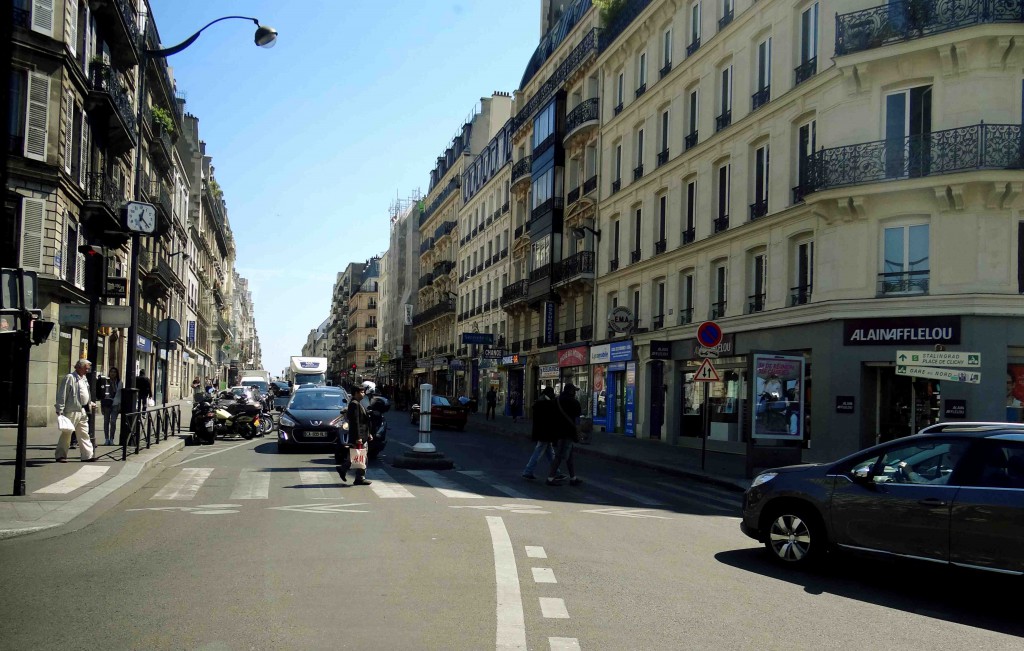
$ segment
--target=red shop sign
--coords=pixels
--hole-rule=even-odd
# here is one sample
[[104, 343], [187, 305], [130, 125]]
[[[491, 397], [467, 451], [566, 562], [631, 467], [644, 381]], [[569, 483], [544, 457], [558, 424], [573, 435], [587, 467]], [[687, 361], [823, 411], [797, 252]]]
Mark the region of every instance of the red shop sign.
[[559, 367], [570, 367], [587, 365], [589, 363], [587, 346], [578, 346], [576, 347], [563, 349], [558, 351], [557, 355]]

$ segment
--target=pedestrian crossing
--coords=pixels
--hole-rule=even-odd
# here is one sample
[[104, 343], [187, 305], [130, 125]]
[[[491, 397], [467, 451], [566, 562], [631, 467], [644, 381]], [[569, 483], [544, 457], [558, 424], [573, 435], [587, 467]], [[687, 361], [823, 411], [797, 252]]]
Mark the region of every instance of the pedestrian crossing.
[[454, 501], [491, 499], [550, 500], [590, 503], [611, 503], [670, 508], [682, 502], [697, 505], [706, 510], [738, 514], [741, 503], [740, 495], [705, 485], [681, 480], [642, 482], [619, 478], [589, 482], [582, 487], [550, 487], [540, 483], [522, 483], [518, 489], [509, 486], [513, 479], [500, 473], [472, 470], [444, 473], [427, 470], [403, 470], [372, 465], [365, 474], [373, 483], [366, 488], [355, 488], [343, 482], [334, 467], [315, 466], [290, 468], [273, 467], [240, 469], [188, 467], [175, 470], [172, 475], [156, 481], [158, 487], [149, 500], [182, 502], [200, 499], [210, 500], [249, 501], [294, 497], [301, 500], [345, 500], [354, 496], [365, 499], [371, 494], [380, 499], [441, 498]]

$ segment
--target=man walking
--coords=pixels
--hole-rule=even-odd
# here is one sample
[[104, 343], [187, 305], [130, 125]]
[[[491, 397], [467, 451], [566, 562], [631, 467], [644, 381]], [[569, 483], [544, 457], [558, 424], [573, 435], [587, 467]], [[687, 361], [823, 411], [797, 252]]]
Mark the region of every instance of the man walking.
[[[361, 402], [364, 396], [364, 387], [360, 385], [355, 385], [352, 390], [346, 413], [346, 418], [349, 426], [347, 446], [339, 438], [338, 445], [343, 449], [341, 463], [338, 469], [339, 474], [343, 482], [347, 481], [347, 472], [351, 467], [351, 460], [349, 448], [361, 448], [367, 445], [372, 436], [369, 431], [369, 416]], [[353, 485], [368, 485], [373, 482], [365, 478], [366, 469], [354, 469], [355, 479]]]
[[485, 418], [493, 420], [495, 419], [495, 414], [497, 394], [493, 386], [491, 386], [487, 392], [485, 397], [486, 399], [486, 411]]
[[136, 379], [136, 385], [138, 400], [136, 411], [141, 412], [146, 411], [148, 404], [148, 400], [151, 396], [152, 392], [151, 384], [149, 379], [146, 375], [144, 369], [140, 369], [139, 373]]
[[541, 456], [546, 454], [549, 460], [553, 462], [555, 458], [553, 443], [557, 441], [557, 432], [553, 421], [557, 411], [554, 399], [554, 390], [550, 387], [546, 387], [542, 392], [540, 397], [533, 406], [533, 421], [531, 438], [535, 443], [535, 447], [522, 474], [523, 478], [530, 480], [535, 479], [534, 471]]
[[574, 486], [580, 484], [581, 480], [576, 476], [573, 455], [573, 446], [577, 436], [577, 423], [582, 411], [580, 403], [575, 397], [577, 388], [572, 383], [566, 383], [555, 405], [552, 425], [558, 433], [558, 448], [546, 481], [547, 485], [559, 485], [563, 477], [556, 474], [560, 465], [564, 459], [569, 473], [569, 483]]
[[[95, 461], [92, 442], [89, 433], [88, 415], [93, 405], [89, 384], [86, 375], [90, 372], [92, 364], [89, 360], [82, 359], [76, 363], [74, 371], [65, 376], [58, 387], [55, 406], [57, 416], [64, 416], [70, 420], [77, 436], [81, 460], [86, 463]], [[55, 460], [62, 463], [67, 461], [68, 448], [71, 437], [71, 430], [61, 430], [55, 453]]]

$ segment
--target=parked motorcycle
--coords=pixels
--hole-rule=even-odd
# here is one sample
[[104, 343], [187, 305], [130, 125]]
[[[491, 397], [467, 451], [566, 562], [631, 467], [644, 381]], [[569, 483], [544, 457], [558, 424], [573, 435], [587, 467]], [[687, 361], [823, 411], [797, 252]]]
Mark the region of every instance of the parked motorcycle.
[[213, 428], [215, 435], [227, 436], [232, 435], [237, 435], [247, 440], [263, 435], [260, 426], [260, 418], [261, 408], [260, 404], [249, 401], [243, 396], [236, 398], [222, 399], [214, 409], [214, 423]]
[[195, 443], [206, 445], [210, 445], [214, 443], [215, 439], [215, 433], [214, 429], [215, 421], [215, 414], [213, 405], [208, 397], [198, 395], [193, 405], [189, 430], [192, 434]]

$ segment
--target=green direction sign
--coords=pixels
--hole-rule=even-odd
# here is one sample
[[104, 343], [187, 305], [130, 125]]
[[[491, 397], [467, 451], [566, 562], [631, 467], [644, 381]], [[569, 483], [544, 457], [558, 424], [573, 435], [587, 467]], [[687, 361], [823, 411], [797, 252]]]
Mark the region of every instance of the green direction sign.
[[896, 363], [911, 366], [939, 366], [981, 368], [981, 355], [977, 352], [949, 352], [897, 350], [896, 355]]
[[896, 369], [896, 375], [934, 379], [942, 381], [961, 382], [975, 384], [980, 384], [981, 378], [981, 373], [977, 371], [942, 368], [927, 366], [911, 366], [903, 364], [897, 364]]

